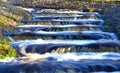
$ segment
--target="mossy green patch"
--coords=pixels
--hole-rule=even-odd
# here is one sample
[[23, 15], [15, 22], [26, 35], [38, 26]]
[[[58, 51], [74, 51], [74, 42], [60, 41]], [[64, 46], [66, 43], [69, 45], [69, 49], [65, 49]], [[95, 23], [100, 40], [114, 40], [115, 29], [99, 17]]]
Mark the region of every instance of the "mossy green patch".
[[1, 50], [0, 55], [0, 59], [5, 59], [7, 57], [11, 57], [9, 58], [14, 57], [16, 56], [16, 52], [15, 49], [12, 48], [9, 43], [10, 43], [10, 40], [7, 38], [2, 38], [4, 39], [0, 40], [0, 52]]

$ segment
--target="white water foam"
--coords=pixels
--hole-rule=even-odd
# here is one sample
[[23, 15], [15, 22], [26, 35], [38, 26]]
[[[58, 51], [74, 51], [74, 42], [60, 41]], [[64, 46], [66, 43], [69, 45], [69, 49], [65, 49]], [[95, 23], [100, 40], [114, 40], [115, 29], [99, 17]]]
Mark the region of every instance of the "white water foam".
[[71, 60], [78, 61], [84, 59], [92, 59], [95, 60], [93, 59], [97, 60], [95, 59], [100, 60], [120, 60], [120, 53], [109, 52], [99, 53], [95, 52], [97, 53], [89, 52], [87, 53], [85, 52], [81, 53], [70, 53], [62, 54], [58, 54], [50, 55], [54, 58], [58, 60], [56, 61], [66, 61]]
[[[91, 60], [120, 60], [120, 53], [110, 52], [83, 52], [79, 53], [60, 53], [62, 54], [54, 53], [48, 53], [42, 54], [30, 53], [26, 54], [26, 56], [20, 59], [23, 60], [21, 59], [26, 59], [26, 57], [29, 61], [40, 60], [45, 60], [49, 58], [53, 58], [53, 60], [60, 61], [78, 61], [86, 59]], [[14, 59], [10, 60], [7, 61], [9, 62], [13, 60], [14, 62]]]

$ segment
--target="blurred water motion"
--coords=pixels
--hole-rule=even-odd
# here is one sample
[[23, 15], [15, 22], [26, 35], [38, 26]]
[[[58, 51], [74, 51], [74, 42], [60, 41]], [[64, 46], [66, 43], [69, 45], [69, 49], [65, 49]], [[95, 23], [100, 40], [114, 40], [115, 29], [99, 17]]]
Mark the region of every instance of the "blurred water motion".
[[67, 11], [63, 9], [64, 10], [46, 9], [34, 9], [30, 10], [28, 9], [31, 14], [33, 15], [32, 20], [26, 20], [20, 21], [26, 24], [25, 25], [16, 27], [14, 32], [7, 32], [3, 33], [4, 36], [8, 36], [11, 40], [11, 46], [16, 49], [17, 53], [18, 53], [18, 57], [12, 60], [7, 61], [3, 62], [0, 63], [0, 73], [119, 73], [120, 69], [120, 42], [114, 33], [106, 32], [105, 31], [107, 30], [105, 26], [102, 26], [104, 20], [101, 19], [101, 15], [99, 13], [95, 12], [83, 12], [67, 10]]

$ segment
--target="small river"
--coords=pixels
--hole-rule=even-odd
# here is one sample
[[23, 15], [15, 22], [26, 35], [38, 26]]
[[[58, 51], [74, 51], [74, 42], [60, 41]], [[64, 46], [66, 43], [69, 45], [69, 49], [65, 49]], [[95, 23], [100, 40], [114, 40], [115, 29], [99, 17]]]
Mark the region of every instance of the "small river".
[[[14, 32], [8, 33], [4, 33], [5, 37], [6, 36], [12, 37], [13, 41], [11, 41], [11, 45], [17, 50], [18, 54], [20, 54], [19, 56], [22, 54], [27, 55], [25, 56], [19, 57], [15, 59], [11, 60], [8, 62], [0, 63], [0, 73], [120, 73], [120, 46], [119, 42], [120, 42], [115, 34], [111, 32], [106, 32], [104, 26], [101, 25], [105, 22], [100, 17], [102, 16], [97, 12], [80, 12], [76, 10], [70, 10], [66, 9], [66, 10], [62, 9], [58, 10], [52, 9], [29, 9], [25, 8], [25, 10], [28, 10], [33, 15], [32, 20], [27, 21], [27, 20], [20, 21], [26, 24], [25, 25], [16, 27]], [[103, 49], [98, 49], [98, 47], [100, 47], [103, 46]]]

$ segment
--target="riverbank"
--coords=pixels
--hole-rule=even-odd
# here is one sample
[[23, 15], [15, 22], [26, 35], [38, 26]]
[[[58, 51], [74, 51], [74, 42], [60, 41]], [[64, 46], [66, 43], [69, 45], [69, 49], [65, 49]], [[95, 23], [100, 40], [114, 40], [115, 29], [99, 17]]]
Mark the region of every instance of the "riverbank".
[[15, 57], [16, 53], [16, 51], [11, 47], [9, 43], [11, 41], [7, 39], [9, 38], [7, 38], [2, 36], [2, 32], [5, 31], [13, 31], [13, 28], [18, 25], [20, 25], [22, 24], [18, 21], [24, 19], [29, 19], [30, 18], [30, 14], [26, 11], [13, 5], [6, 3], [5, 3], [1, 1], [0, 2], [0, 59], [5, 59], [7, 56], [7, 58], [11, 57]]
[[[1, 1], [0, 2], [0, 31], [5, 31], [12, 30], [12, 27], [22, 24], [18, 21], [24, 19], [29, 19], [30, 18], [30, 14], [26, 11], [13, 5], [6, 3], [5, 3]], [[0, 34], [0, 38], [2, 38], [1, 32]]]

